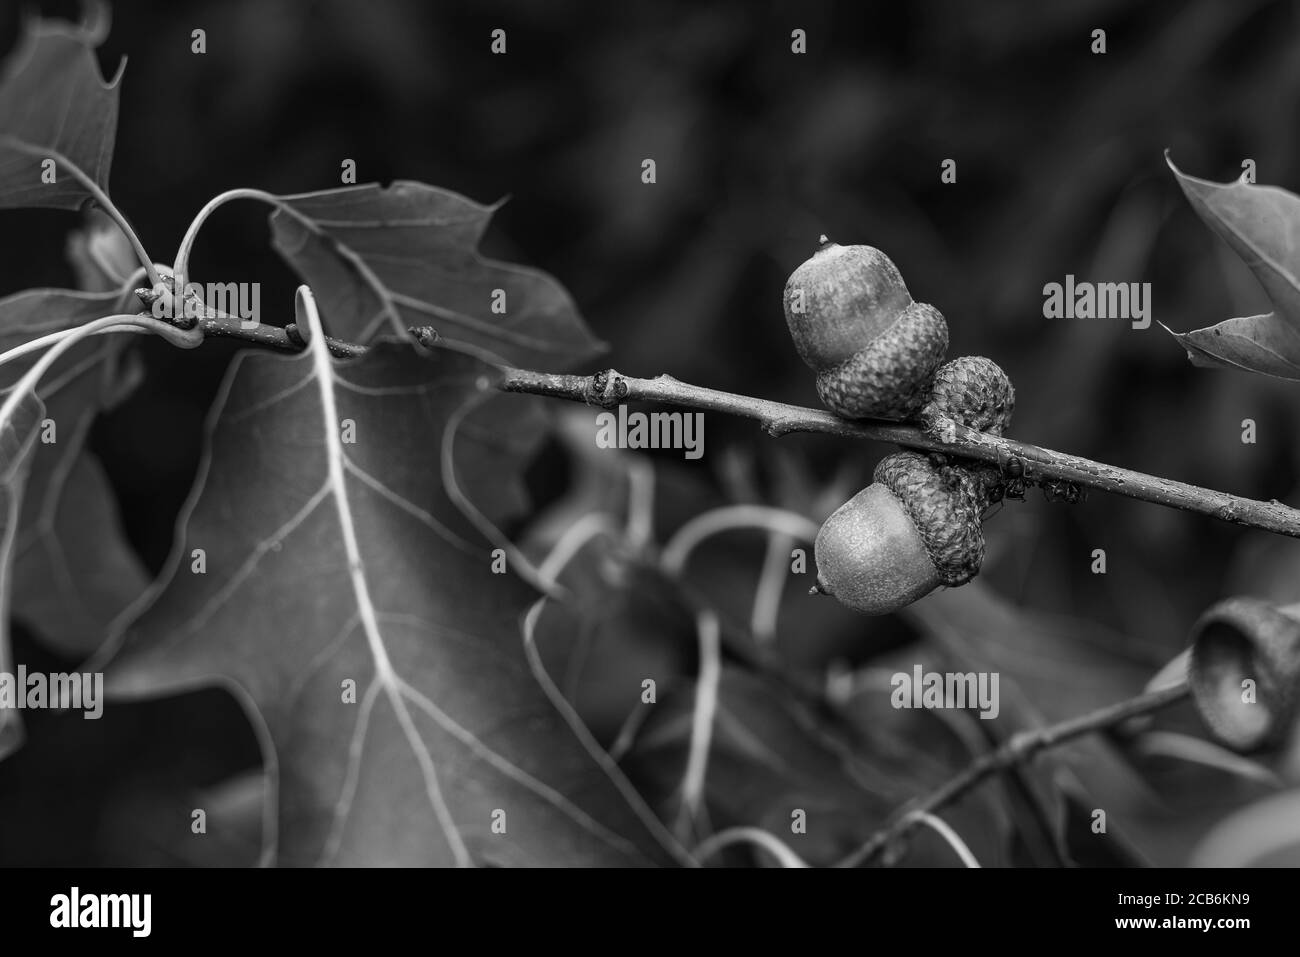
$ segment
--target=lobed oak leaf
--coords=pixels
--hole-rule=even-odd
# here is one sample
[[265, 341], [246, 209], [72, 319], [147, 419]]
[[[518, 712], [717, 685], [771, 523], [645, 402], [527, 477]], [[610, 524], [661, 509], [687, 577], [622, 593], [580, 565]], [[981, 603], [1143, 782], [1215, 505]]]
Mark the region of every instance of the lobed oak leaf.
[[157, 695], [215, 682], [231, 687], [262, 720], [279, 863], [291, 865], [639, 865], [667, 861], [664, 851], [544, 692], [521, 645], [520, 619], [537, 594], [514, 574], [494, 574], [492, 549], [448, 493], [452, 484], [467, 491], [486, 515], [498, 521], [524, 504], [518, 474], [540, 433], [527, 401], [514, 397], [479, 404], [490, 388], [493, 369], [475, 358], [444, 348], [420, 356], [411, 345], [382, 341], [360, 359], [336, 364], [316, 334], [307, 353], [289, 357], [248, 352], [237, 355], [213, 412], [206, 460], [180, 522], [177, 546], [154, 594], [128, 625], [107, 684], [119, 694]]

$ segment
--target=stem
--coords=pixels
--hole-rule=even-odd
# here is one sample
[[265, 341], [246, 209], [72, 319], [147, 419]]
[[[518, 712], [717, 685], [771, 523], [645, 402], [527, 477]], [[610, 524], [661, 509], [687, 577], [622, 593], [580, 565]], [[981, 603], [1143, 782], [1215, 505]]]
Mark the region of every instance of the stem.
[[193, 348], [201, 343], [201, 338], [190, 335], [173, 324], [142, 315], [122, 314], [116, 324], [102, 326], [86, 332], [82, 325], [72, 327], [54, 332], [23, 343], [5, 352], [0, 354], [0, 366], [35, 352], [41, 351], [69, 338], [79, 339], [87, 336], [119, 332], [134, 333], [148, 333], [162, 336], [174, 345], [183, 348]]
[[130, 243], [152, 286], [161, 282], [160, 275], [139, 238], [122, 212], [98, 184], [66, 156], [59, 151], [35, 146], [11, 135], [2, 135], [0, 141], [16, 151], [41, 159], [52, 159], [82, 185], [104, 212], [113, 219]]
[[662, 568], [671, 575], [681, 575], [691, 554], [698, 545], [715, 534], [738, 529], [759, 529], [793, 538], [811, 542], [815, 539], [820, 527], [817, 523], [798, 513], [771, 506], [742, 504], [715, 508], [697, 515], [682, 525], [664, 547], [660, 559]]
[[923, 815], [931, 815], [962, 797], [991, 775], [1016, 765], [1038, 752], [1096, 731], [1107, 729], [1134, 717], [1154, 712], [1179, 701], [1189, 694], [1189, 686], [1184, 682], [1176, 685], [1142, 693], [1132, 698], [1056, 724], [1015, 734], [1000, 747], [977, 758], [960, 773], [920, 800], [909, 804], [899, 812], [894, 821], [878, 831], [856, 851], [840, 862], [838, 866], [856, 867], [882, 852], [919, 823]]
[[735, 827], [717, 833], [702, 842], [695, 848], [694, 855], [701, 863], [715, 855], [719, 851], [728, 846], [740, 843], [755, 845], [773, 855], [784, 868], [809, 868], [808, 864], [783, 842], [772, 834], [759, 828], [751, 827]]
[[[504, 392], [543, 395], [612, 409], [623, 402], [646, 401], [754, 418], [768, 434], [776, 437], [795, 432], [810, 432], [886, 442], [914, 449], [941, 452], [1004, 466], [1013, 458], [1020, 460], [1026, 480], [1056, 479], [1291, 537], [1300, 539], [1300, 511], [1275, 500], [1259, 501], [1111, 465], [955, 425], [952, 441], [940, 440], [917, 426], [877, 421], [850, 421], [820, 410], [696, 386], [664, 375], [651, 379], [627, 377], [611, 369], [589, 376], [546, 373], [504, 366], [497, 388]], [[284, 329], [264, 325], [245, 330], [237, 317], [209, 317], [199, 320], [205, 334], [232, 337], [284, 351], [301, 351], [303, 345], [292, 324]], [[366, 353], [367, 346], [327, 338], [331, 353], [339, 357], [357, 357]], [[418, 342], [432, 341], [426, 329], [411, 330]]]
[[59, 357], [83, 338], [109, 331], [117, 331], [124, 327], [139, 327], [139, 317], [128, 315], [112, 315], [97, 319], [63, 332], [49, 348], [22, 376], [8, 392], [4, 402], [0, 406], [0, 430], [6, 427], [20, 404], [28, 395], [34, 392], [41, 379]]
[[216, 209], [228, 202], [239, 199], [252, 199], [277, 205], [275, 197], [265, 191], [249, 188], [240, 188], [227, 191], [216, 196], [203, 206], [191, 222], [178, 248], [173, 267], [173, 273], [179, 295], [183, 296], [189, 261], [193, 246], [204, 223]]
[[778, 532], [769, 532], [764, 557], [751, 608], [750, 629], [756, 643], [770, 645], [776, 641], [781, 602], [789, 576], [791, 551], [797, 538]]
[[699, 821], [703, 808], [705, 782], [711, 749], [721, 674], [720, 625], [717, 614], [708, 608], [699, 612], [696, 622], [700, 660], [696, 684], [687, 762], [681, 785], [681, 801], [677, 823], [677, 832], [683, 840], [694, 831]]
[[544, 581], [557, 582], [561, 573], [589, 542], [601, 535], [616, 536], [618, 530], [612, 517], [603, 512], [588, 512], [567, 528], [544, 558], [537, 565], [537, 574]]
[[924, 811], [913, 811], [908, 816], [909, 821], [929, 827], [939, 835], [953, 850], [966, 868], [980, 868], [981, 866], [969, 848], [956, 831], [941, 818]]
[[[208, 202], [193, 219], [179, 247], [173, 269], [177, 288], [183, 297], [189, 258], [195, 241], [205, 220], [220, 206], [237, 199], [250, 199], [267, 204], [291, 218], [317, 237], [327, 237], [317, 222], [301, 213], [285, 200], [295, 196], [282, 197], [257, 188], [237, 188], [218, 195]], [[404, 331], [400, 314], [386, 288], [363, 258], [345, 246], [335, 242], [332, 250], [353, 268], [382, 304], [384, 314], [398, 333]], [[334, 347], [337, 340], [327, 340], [333, 354], [338, 355]], [[368, 330], [365, 339], [375, 330]]]

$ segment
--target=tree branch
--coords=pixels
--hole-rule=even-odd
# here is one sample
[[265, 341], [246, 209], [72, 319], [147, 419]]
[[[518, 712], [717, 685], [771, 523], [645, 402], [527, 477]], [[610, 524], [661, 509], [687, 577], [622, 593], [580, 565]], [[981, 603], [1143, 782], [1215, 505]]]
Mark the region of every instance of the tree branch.
[[[306, 348], [306, 342], [292, 322], [284, 328], [258, 323], [246, 324], [237, 317], [216, 314], [209, 310], [209, 314], [198, 319], [198, 324], [203, 330], [205, 337], [235, 338], [252, 344], [292, 352], [301, 352]], [[326, 336], [326, 342], [332, 355], [339, 358], [354, 358], [363, 356], [369, 347]], [[168, 320], [180, 325], [180, 321]]]
[[647, 401], [755, 418], [769, 435], [778, 436], [794, 432], [818, 432], [853, 438], [875, 440], [928, 451], [936, 451], [1004, 466], [1013, 458], [1021, 460], [1026, 480], [1057, 479], [1300, 539], [1300, 512], [1275, 500], [1262, 502], [1110, 465], [958, 426], [954, 441], [942, 441], [915, 426], [872, 421], [853, 422], [819, 410], [704, 388], [663, 375], [650, 379], [631, 378], [609, 369], [592, 376], [560, 375], [508, 368], [498, 387], [507, 392], [536, 394], [578, 401], [608, 409], [624, 402]]
[[[905, 447], [985, 461], [1003, 467], [1014, 458], [1022, 462], [1024, 478], [1029, 481], [1062, 480], [1143, 501], [1206, 515], [1220, 520], [1300, 539], [1300, 511], [1275, 500], [1263, 502], [1114, 466], [956, 425], [953, 441], [944, 441], [915, 426], [884, 422], [846, 420], [824, 411], [700, 387], [663, 375], [650, 379], [627, 377], [611, 369], [589, 376], [545, 373], [504, 366], [498, 386], [502, 391], [560, 398], [611, 409], [624, 402], [646, 401], [756, 419], [770, 436], [810, 432], [891, 443]], [[233, 337], [258, 345], [290, 351], [300, 351], [304, 344], [293, 323], [283, 329], [260, 324], [245, 328], [238, 318], [211, 314], [199, 320], [206, 335]], [[366, 346], [329, 338], [330, 351], [337, 357], [357, 357], [368, 351]], [[425, 327], [410, 330], [417, 341], [426, 346], [436, 341], [436, 333]]]
[[977, 758], [960, 773], [927, 796], [900, 809], [889, 824], [877, 832], [857, 850], [838, 864], [843, 867], [857, 867], [889, 848], [928, 814], [932, 814], [958, 800], [991, 775], [1020, 763], [1038, 752], [1093, 732], [1113, 727], [1131, 718], [1160, 710], [1183, 699], [1189, 692], [1189, 685], [1185, 682], [1146, 692], [1116, 704], [1052, 725], [1015, 734], [1000, 747]]

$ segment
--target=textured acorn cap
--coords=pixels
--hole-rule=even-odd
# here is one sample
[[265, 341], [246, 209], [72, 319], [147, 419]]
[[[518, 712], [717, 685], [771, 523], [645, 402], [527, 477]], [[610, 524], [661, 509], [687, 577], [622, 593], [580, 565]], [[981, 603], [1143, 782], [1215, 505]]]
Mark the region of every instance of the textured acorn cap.
[[[1205, 612], [1193, 627], [1189, 677], [1193, 696], [1202, 719], [1218, 740], [1237, 750], [1249, 750], [1277, 743], [1293, 732], [1300, 698], [1300, 610], [1295, 605], [1281, 608], [1262, 600], [1237, 596], [1219, 603]], [[1242, 700], [1245, 692], [1242, 682], [1248, 679], [1254, 682], [1254, 702]]]
[[993, 361], [981, 356], [963, 356], [941, 366], [935, 374], [921, 416], [930, 430], [947, 418], [972, 428], [999, 436], [1010, 424], [1015, 405], [1014, 387], [1005, 372]]
[[984, 507], [982, 487], [971, 472], [959, 466], [936, 468], [925, 455], [908, 450], [884, 457], [874, 471], [874, 481], [888, 488], [903, 504], [914, 522], [942, 584], [958, 587], [976, 576], [982, 563], [985, 546], [980, 517]]
[[883, 251], [864, 245], [841, 246], [823, 238], [823, 245], [791, 274], [785, 286], [783, 301], [785, 316], [796, 348], [804, 362], [818, 372], [840, 365], [886, 330], [913, 301], [897, 268]]
[[839, 415], [848, 418], [911, 419], [920, 411], [929, 394], [929, 383], [948, 349], [948, 327], [940, 311], [927, 303], [911, 303], [898, 316], [894, 323], [839, 365], [819, 372], [816, 378], [817, 391], [823, 404]]

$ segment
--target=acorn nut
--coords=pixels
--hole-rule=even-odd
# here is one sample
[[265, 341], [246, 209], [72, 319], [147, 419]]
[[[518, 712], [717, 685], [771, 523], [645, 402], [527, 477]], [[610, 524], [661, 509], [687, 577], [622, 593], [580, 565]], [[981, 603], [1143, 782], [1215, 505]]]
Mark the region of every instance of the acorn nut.
[[869, 615], [883, 615], [899, 610], [942, 585], [961, 586], [977, 574], [985, 551], [980, 517], [986, 502], [984, 487], [969, 470], [958, 466], [935, 466], [927, 456], [905, 450], [888, 456], [877, 465], [873, 483], [840, 507], [822, 526], [815, 541], [818, 591], [831, 595], [847, 606]]
[[791, 274], [783, 294], [786, 319], [799, 356], [815, 371], [818, 394], [827, 408], [844, 417], [904, 420], [914, 417], [926, 401], [930, 379], [942, 361], [948, 347], [948, 330], [943, 315], [931, 305], [913, 301], [896, 266], [882, 251], [866, 245], [842, 246], [823, 238], [819, 250]]

